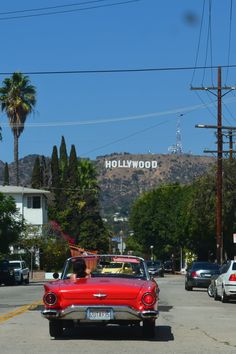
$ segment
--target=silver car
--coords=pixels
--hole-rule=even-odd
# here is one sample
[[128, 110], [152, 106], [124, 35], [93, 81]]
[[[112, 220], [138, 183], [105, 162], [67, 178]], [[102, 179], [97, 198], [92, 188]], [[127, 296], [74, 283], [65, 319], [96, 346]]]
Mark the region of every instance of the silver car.
[[216, 300], [220, 300], [220, 298], [222, 302], [227, 302], [229, 299], [234, 298], [236, 299], [236, 261], [232, 260], [230, 260], [223, 264], [220, 270], [220, 274], [215, 281], [215, 286], [214, 299]]

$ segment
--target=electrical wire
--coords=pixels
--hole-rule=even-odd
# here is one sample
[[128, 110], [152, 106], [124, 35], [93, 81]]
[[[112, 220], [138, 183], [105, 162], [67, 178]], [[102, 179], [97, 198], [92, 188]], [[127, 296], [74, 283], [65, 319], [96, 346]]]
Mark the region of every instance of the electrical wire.
[[198, 42], [196, 55], [194, 68], [191, 81], [190, 85], [191, 87], [194, 79], [194, 78], [196, 70], [198, 59], [200, 48], [201, 38], [203, 23], [204, 16], [205, 10], [205, 0], [203, 0], [203, 4], [202, 11], [200, 27]]
[[70, 7], [80, 6], [93, 3], [98, 3], [106, 1], [112, 1], [110, 0], [92, 0], [90, 1], [85, 1], [77, 3], [66, 4], [62, 5], [51, 6], [47, 7], [35, 8], [19, 10], [3, 12], [0, 12], [0, 15], [5, 15], [21, 13], [32, 12], [43, 11], [55, 9], [61, 8]]
[[67, 10], [59, 11], [48, 12], [36, 14], [32, 14], [19, 16], [1, 17], [0, 16], [0, 21], [12, 20], [29, 18], [47, 16], [59, 14], [71, 13], [76, 12], [94, 9], [109, 7], [117, 6], [118, 5], [122, 5], [139, 2], [143, 0], [126, 0], [124, 1], [120, 1], [115, 3], [100, 5], [96, 5], [88, 7], [83, 7], [83, 8]]
[[[231, 45], [231, 41], [232, 25], [232, 18], [233, 4], [232, 0], [231, 0], [230, 7], [230, 12], [229, 29], [229, 35], [228, 50], [228, 54], [227, 63], [229, 66], [230, 59]], [[225, 83], [227, 83], [228, 78], [229, 68], [227, 68]]]
[[[209, 32], [210, 48], [210, 58], [211, 68], [213, 65], [213, 56], [212, 39], [212, 0], [209, 0]], [[211, 69], [211, 76], [212, 86], [214, 86], [213, 81], [213, 69]]]
[[[190, 113], [199, 109], [210, 107], [215, 104], [207, 104], [202, 101], [204, 104], [183, 107], [170, 110], [156, 112], [139, 115], [130, 116], [126, 117], [121, 117], [110, 119], [87, 120], [81, 121], [69, 121], [55, 122], [35, 123], [31, 123], [25, 122], [22, 126], [30, 128], [50, 127], [67, 126], [72, 126], [93, 125], [111, 123], [121, 122], [132, 121], [150, 118], [163, 116], [170, 115], [183, 114]], [[235, 96], [232, 98], [227, 100], [227, 102], [236, 102], [236, 98]], [[9, 123], [2, 122], [1, 127], [9, 127]], [[22, 127], [19, 123], [18, 127]]]
[[[209, 5], [211, 5], [210, 1], [212, 0], [208, 0], [209, 2], [208, 19], [208, 23], [207, 38], [206, 47], [205, 60], [204, 67], [208, 66], [207, 65], [208, 57], [208, 53], [210, 38], [210, 26], [211, 10], [211, 6]], [[202, 87], [204, 82], [205, 76], [205, 68], [203, 72], [202, 83]]]
[[158, 126], [160, 126], [169, 122], [165, 120], [166, 121], [160, 122], [158, 123], [149, 127], [135, 132], [126, 136], [115, 140], [111, 142], [98, 147], [90, 150], [84, 153], [83, 154], [83, 155], [87, 155], [88, 154], [102, 149], [120, 142], [128, 139], [141, 133], [145, 132], [154, 128]]
[[[127, 69], [129, 68], [119, 69], [107, 69], [79, 70], [68, 70], [48, 71], [23, 71], [22, 74], [27, 75], [53, 75], [86, 74], [96, 74], [119, 73], [130, 73], [147, 72], [170, 71], [178, 71], [197, 70], [218, 69], [219, 67], [224, 68], [236, 68], [236, 64], [232, 64], [230, 65], [205, 66], [196, 66], [198, 67], [191, 66], [169, 67], [156, 67], [146, 68], [148, 67], [142, 68], [135, 68]], [[4, 76], [11, 75], [15, 72], [0, 72], [0, 75]]]
[[[203, 106], [208, 110], [211, 115], [215, 118], [215, 114], [210, 110], [209, 105], [210, 104], [206, 104], [203, 100], [200, 95], [197, 91], [194, 91], [198, 98], [202, 103]], [[211, 105], [212, 107], [212, 104]]]

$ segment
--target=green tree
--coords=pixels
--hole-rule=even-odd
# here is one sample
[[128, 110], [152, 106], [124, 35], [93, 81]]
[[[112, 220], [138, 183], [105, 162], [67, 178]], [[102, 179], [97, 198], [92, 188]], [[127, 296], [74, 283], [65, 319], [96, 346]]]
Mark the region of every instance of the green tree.
[[32, 174], [31, 184], [32, 188], [39, 189], [41, 188], [42, 184], [42, 178], [40, 164], [40, 160], [38, 156], [37, 156], [35, 160], [33, 169]]
[[9, 185], [9, 172], [8, 163], [5, 163], [4, 168], [4, 172], [3, 185]]
[[53, 150], [51, 158], [51, 188], [53, 192], [55, 205], [56, 208], [60, 206], [59, 204], [60, 200], [60, 187], [61, 189], [60, 175], [59, 162], [57, 148], [56, 146], [53, 146]]
[[134, 203], [131, 211], [130, 220], [130, 226], [134, 233], [133, 237], [140, 246], [141, 244], [144, 255], [150, 258], [150, 245], [154, 246], [153, 251], [157, 258], [165, 258], [169, 256], [179, 248], [185, 240], [183, 221], [187, 206], [185, 202], [186, 201], [187, 191], [188, 187], [183, 187], [177, 184], [172, 185], [164, 185], [158, 188], [143, 194]]
[[[61, 187], [59, 197], [55, 207], [50, 206], [50, 219], [58, 222], [63, 231], [71, 237], [75, 239], [76, 244], [87, 249], [100, 250], [108, 249], [109, 243], [109, 234], [104, 224], [100, 214], [99, 195], [99, 189], [96, 176], [96, 171], [91, 162], [84, 160], [78, 160], [75, 147], [72, 144], [69, 157], [67, 178], [64, 182], [61, 178]], [[60, 177], [62, 173], [62, 170], [60, 170]]]
[[68, 157], [66, 145], [65, 140], [63, 135], [61, 139], [60, 152], [59, 163], [61, 174], [62, 181], [66, 181], [68, 168]]
[[42, 186], [44, 187], [48, 187], [49, 185], [49, 167], [47, 162], [45, 156], [42, 156], [40, 168], [41, 170], [42, 182]]
[[24, 226], [21, 218], [16, 207], [15, 200], [11, 197], [7, 197], [0, 193], [0, 253], [5, 254], [9, 253], [9, 246], [16, 243], [22, 231]]
[[15, 169], [16, 181], [17, 187], [19, 184], [19, 154], [18, 141], [20, 136], [24, 129], [24, 125], [28, 115], [31, 113], [36, 103], [36, 91], [35, 87], [31, 85], [28, 76], [24, 76], [22, 73], [14, 72], [11, 78], [6, 78], [3, 82], [3, 86], [0, 90], [0, 97], [1, 107], [2, 111], [6, 112], [9, 120], [9, 124], [12, 130], [14, 138], [14, 153]]
[[93, 164], [89, 160], [85, 159], [80, 159], [78, 165], [78, 173], [79, 183], [82, 192], [91, 191], [97, 191], [99, 188], [97, 178], [97, 173], [95, 168]]
[[75, 188], [78, 187], [78, 160], [76, 152], [75, 145], [72, 145], [71, 147], [69, 159], [68, 174], [68, 179], [67, 183], [71, 188]]

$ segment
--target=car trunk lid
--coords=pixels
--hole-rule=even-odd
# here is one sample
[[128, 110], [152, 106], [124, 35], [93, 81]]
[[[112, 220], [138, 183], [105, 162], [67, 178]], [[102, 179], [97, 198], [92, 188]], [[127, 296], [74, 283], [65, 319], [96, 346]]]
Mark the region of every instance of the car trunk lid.
[[60, 295], [61, 299], [68, 301], [89, 300], [91, 301], [96, 299], [117, 300], [129, 300], [137, 298], [138, 295], [143, 285], [143, 281], [139, 279], [118, 279], [107, 277], [108, 278], [95, 278], [79, 279], [74, 282], [68, 281], [61, 282], [60, 287]]

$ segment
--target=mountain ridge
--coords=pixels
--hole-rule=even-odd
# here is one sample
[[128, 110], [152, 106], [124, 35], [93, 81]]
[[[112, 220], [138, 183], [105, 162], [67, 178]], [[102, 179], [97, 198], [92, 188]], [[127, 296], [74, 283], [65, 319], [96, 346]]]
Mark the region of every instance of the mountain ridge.
[[[131, 154], [126, 152], [124, 153], [113, 153], [109, 155], [99, 156], [94, 160], [90, 160], [95, 165], [101, 190], [101, 204], [104, 216], [111, 215], [118, 211], [125, 213], [128, 212], [133, 201], [142, 193], [157, 187], [165, 183], [172, 183], [189, 184], [207, 172], [215, 164], [216, 159], [212, 157], [198, 155], [182, 154]], [[36, 157], [42, 155], [29, 155], [19, 160], [20, 181], [20, 185], [27, 187], [31, 187], [31, 177], [34, 164]], [[9, 174], [10, 184], [13, 184], [14, 169], [14, 163], [9, 163]], [[0, 184], [3, 184], [4, 163], [0, 160]], [[46, 160], [49, 164], [50, 158], [46, 157]]]

